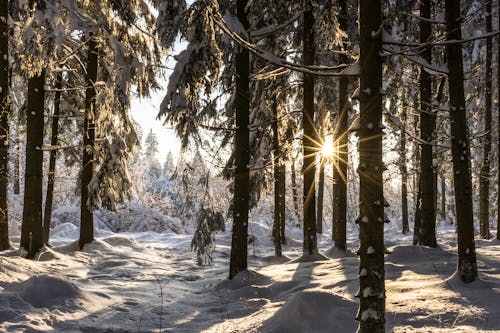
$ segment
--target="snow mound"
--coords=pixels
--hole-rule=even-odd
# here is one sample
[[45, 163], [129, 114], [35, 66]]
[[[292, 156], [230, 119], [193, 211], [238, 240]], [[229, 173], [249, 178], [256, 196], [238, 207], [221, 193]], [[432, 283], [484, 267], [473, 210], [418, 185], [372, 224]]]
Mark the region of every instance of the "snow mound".
[[67, 301], [77, 298], [82, 295], [80, 291], [75, 285], [64, 279], [45, 275], [36, 275], [21, 283], [21, 289], [20, 296], [28, 303], [37, 308], [48, 308], [56, 305], [60, 305]]
[[323, 255], [317, 252], [318, 253], [308, 254], [304, 254], [301, 256], [289, 262], [290, 263], [301, 263], [321, 261], [326, 261], [330, 260], [330, 259]]
[[265, 322], [259, 331], [264, 332], [282, 333], [295, 332], [313, 332], [317, 333], [326, 332], [354, 332], [356, 326], [356, 322], [353, 317], [357, 309], [357, 304], [338, 295], [321, 291], [305, 291], [296, 294], [273, 315], [270, 319]]
[[245, 287], [259, 285], [257, 286], [268, 285], [273, 281], [268, 277], [260, 273], [250, 270], [245, 270], [240, 272], [232, 279], [228, 279], [221, 282], [215, 288], [219, 290], [223, 289], [236, 290]]
[[345, 251], [343, 251], [334, 246], [332, 246], [327, 250], [325, 251], [325, 255], [330, 258], [334, 259], [335, 258], [353, 258], [357, 257], [355, 253], [348, 249]]

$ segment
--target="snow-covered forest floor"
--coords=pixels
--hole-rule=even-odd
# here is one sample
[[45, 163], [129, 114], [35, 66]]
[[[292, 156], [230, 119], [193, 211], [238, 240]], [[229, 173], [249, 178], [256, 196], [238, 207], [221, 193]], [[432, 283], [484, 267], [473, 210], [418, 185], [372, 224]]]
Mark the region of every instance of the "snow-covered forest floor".
[[[254, 236], [249, 248], [250, 271], [239, 275], [233, 280], [227, 280], [230, 243], [230, 224], [226, 224], [226, 231], [217, 234], [213, 266], [206, 268], [197, 267], [194, 254], [190, 250], [191, 235], [179, 224], [177, 232], [114, 233], [102, 230], [98, 231], [98, 239], [81, 251], [77, 251], [78, 228], [69, 223], [57, 224], [52, 236], [53, 247], [44, 249], [37, 261], [22, 259], [15, 250], [0, 254], [0, 331], [13, 332], [263, 332], [353, 332], [358, 324], [354, 319], [357, 310], [358, 260], [355, 255], [343, 255], [329, 250], [332, 244], [327, 234], [319, 237], [320, 252], [333, 259], [314, 262], [303, 260], [287, 262], [274, 258], [269, 226], [253, 221], [249, 229]], [[500, 332], [500, 243], [493, 241], [477, 241], [478, 262], [481, 280], [465, 286], [452, 276], [456, 266], [454, 226], [440, 225], [437, 234], [440, 248], [434, 249], [412, 246], [410, 236], [402, 236], [396, 223], [386, 224], [386, 245], [390, 253], [386, 255], [387, 331], [404, 332]], [[289, 228], [287, 234], [286, 256], [291, 259], [300, 258], [302, 230]], [[356, 249], [356, 226], [351, 226], [348, 243], [351, 249]], [[18, 238], [12, 237], [13, 244], [18, 244]]]

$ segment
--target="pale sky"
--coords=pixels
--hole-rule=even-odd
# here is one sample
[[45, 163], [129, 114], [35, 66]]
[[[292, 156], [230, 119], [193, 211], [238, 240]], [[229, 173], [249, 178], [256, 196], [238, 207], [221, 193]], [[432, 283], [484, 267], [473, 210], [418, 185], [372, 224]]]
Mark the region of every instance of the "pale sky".
[[171, 127], [163, 126], [163, 120], [156, 120], [159, 108], [165, 94], [165, 90], [160, 90], [157, 92], [153, 93], [151, 98], [136, 99], [132, 99], [131, 104], [131, 114], [134, 120], [140, 124], [143, 133], [142, 144], [151, 128], [156, 135], [159, 143], [159, 148], [158, 161], [162, 164], [165, 162], [168, 152], [171, 151], [175, 161], [180, 149], [180, 142]]

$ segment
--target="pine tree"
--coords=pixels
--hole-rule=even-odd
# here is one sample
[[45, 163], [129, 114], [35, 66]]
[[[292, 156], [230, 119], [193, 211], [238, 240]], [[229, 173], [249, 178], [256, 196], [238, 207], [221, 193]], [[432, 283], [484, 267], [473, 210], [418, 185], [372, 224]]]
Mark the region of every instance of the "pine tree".
[[[334, 223], [335, 228], [334, 239], [336, 248], [345, 251], [346, 249], [346, 243], [347, 207], [347, 169], [349, 161], [348, 138], [348, 119], [350, 107], [350, 103], [348, 99], [348, 94], [349, 78], [342, 75], [339, 79], [339, 86], [338, 90], [339, 100], [339, 109], [338, 124], [335, 138], [338, 148], [338, 161], [336, 169], [337, 180], [335, 186], [337, 204], [336, 206], [337, 210], [334, 214], [336, 220]], [[347, 0], [338, 1], [340, 6], [339, 19], [340, 29], [344, 31], [348, 31], [348, 19]], [[340, 58], [340, 63], [348, 63], [349, 61], [347, 54], [347, 42], [344, 40], [342, 47], [342, 52]]]
[[[489, 227], [489, 223], [490, 213], [489, 208], [490, 164], [491, 142], [492, 102], [492, 79], [491, 75], [492, 67], [492, 36], [486, 38], [486, 45], [485, 74], [485, 84], [484, 91], [485, 97], [484, 130], [483, 159], [480, 174], [480, 232], [481, 238], [486, 239], [491, 238]], [[491, 33], [492, 29], [492, 0], [485, 0], [485, 8], [486, 34]]]
[[[303, 230], [303, 246], [304, 254], [312, 255], [317, 252], [316, 223], [316, 200], [315, 177], [315, 169], [317, 150], [317, 136], [314, 121], [314, 80], [314, 75], [304, 72], [303, 77], [303, 162], [303, 180], [304, 184], [303, 191], [303, 217], [304, 221]], [[314, 36], [314, 23], [313, 6], [311, 0], [305, 0], [305, 4], [303, 18], [303, 63], [306, 66], [314, 64], [315, 47]]]
[[56, 82], [55, 86], [56, 90], [54, 98], [54, 109], [52, 117], [51, 140], [50, 144], [54, 148], [50, 151], [48, 175], [44, 213], [43, 230], [43, 239], [46, 244], [49, 242], [51, 218], [52, 214], [53, 196], [55, 180], [57, 151], [55, 148], [58, 144], [60, 110], [62, 90], [62, 73], [59, 73], [56, 78]]
[[450, 109], [452, 153], [457, 227], [458, 243], [458, 263], [457, 268], [458, 274], [463, 282], [474, 282], [477, 278], [477, 268], [474, 236], [471, 175], [470, 170], [470, 154], [469, 141], [467, 133], [467, 123], [464, 90], [464, 78], [463, 67], [462, 46], [458, 41], [462, 41], [460, 3], [453, 0], [445, 0], [446, 33], [447, 39], [450, 43], [446, 44], [446, 54], [449, 70], [448, 79], [450, 100], [449, 98]]
[[382, 10], [380, 0], [359, 0], [360, 47], [360, 126], [358, 131], [359, 139], [359, 163], [358, 172], [360, 181], [359, 200], [360, 217], [358, 221], [360, 226], [359, 232], [360, 242], [359, 252], [360, 262], [359, 274], [360, 278], [360, 287], [358, 295], [360, 302], [357, 318], [359, 322], [358, 333], [379, 333], [385, 331], [385, 295], [384, 272], [384, 215], [382, 145], [382, 98], [381, 91], [382, 83], [381, 38]]
[[[249, 51], [238, 45], [235, 54], [236, 83], [235, 100], [236, 126], [234, 155], [235, 159], [234, 189], [233, 210], [233, 225], [231, 249], [229, 277], [231, 279], [238, 273], [247, 268], [247, 249], [249, 196], [250, 191], [249, 184], [249, 171], [248, 167], [250, 155], [249, 138], [249, 115], [250, 111], [249, 98], [250, 91], [249, 90], [250, 62]], [[236, 5], [236, 12], [237, 16], [244, 29], [248, 29], [249, 25], [246, 13], [247, 0], [237, 0]]]
[[[23, 219], [21, 230], [21, 248], [27, 251], [27, 258], [34, 258], [43, 245], [42, 218], [42, 195], [43, 167], [43, 154], [42, 149], [44, 133], [45, 78], [46, 69], [42, 64], [40, 68], [35, 68], [28, 80], [27, 108], [26, 119], [26, 156]], [[32, 0], [29, 5], [34, 9], [33, 16], [34, 17], [41, 13], [40, 17], [44, 20], [45, 1], [40, 1]], [[37, 20], [36, 25], [32, 25], [34, 30], [44, 23]]]
[[9, 1], [5, 0], [0, 3], [0, 251], [10, 248], [8, 225], [8, 160], [9, 138], [9, 117], [10, 113], [9, 92], [9, 29], [7, 18], [9, 17]]
[[79, 247], [83, 249], [84, 245], [90, 243], [94, 238], [94, 224], [93, 209], [89, 202], [89, 186], [94, 174], [94, 162], [95, 140], [96, 123], [95, 122], [97, 116], [96, 111], [96, 92], [95, 83], [97, 82], [98, 60], [98, 50], [95, 38], [93, 34], [89, 32], [88, 39], [87, 62], [86, 66], [87, 82], [85, 105], [86, 109], [84, 118], [82, 168], [81, 173], [81, 194], [80, 211], [81, 211]]
[[[420, 206], [421, 218], [419, 233], [419, 244], [432, 247], [436, 247], [434, 198], [433, 155], [433, 145], [435, 125], [435, 116], [432, 109], [431, 93], [432, 79], [429, 73], [421, 65], [420, 74], [420, 137], [422, 142], [421, 146], [420, 161], [420, 182], [421, 202]], [[423, 19], [420, 22], [420, 41], [427, 44], [431, 38], [431, 0], [422, 0], [420, 3], [420, 15]], [[431, 48], [427, 47], [422, 52], [423, 59], [429, 64], [431, 63]]]

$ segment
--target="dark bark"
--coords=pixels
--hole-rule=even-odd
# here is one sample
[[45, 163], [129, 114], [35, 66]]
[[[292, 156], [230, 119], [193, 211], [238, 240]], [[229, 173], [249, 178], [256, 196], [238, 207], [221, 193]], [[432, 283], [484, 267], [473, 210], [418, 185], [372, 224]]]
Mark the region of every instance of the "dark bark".
[[[500, 152], [499, 154], [500, 149], [498, 149], [497, 154], [497, 173], [498, 171], [497, 178], [497, 230], [496, 239], [500, 241], [500, 208], [499, 210], [500, 204]], [[500, 38], [497, 38], [497, 87], [500, 87]], [[500, 125], [497, 128], [497, 147], [500, 147]], [[500, 124], [500, 107], [500, 103], [497, 103], [497, 113], [498, 111], [497, 120], [497, 124]], [[498, 16], [498, 28], [500, 31], [500, 2], [497, 10]]]
[[382, 143], [382, 96], [380, 92], [382, 85], [381, 34], [382, 15], [381, 0], [359, 0], [360, 55], [360, 127], [358, 131], [359, 139], [359, 165], [358, 169], [360, 184], [359, 210], [360, 208], [359, 229], [360, 245], [359, 249], [360, 261], [359, 275], [360, 279], [360, 287], [358, 296], [360, 301], [357, 318], [359, 322], [358, 333], [377, 333], [385, 331], [385, 299], [384, 268], [384, 213]]
[[[303, 246], [304, 254], [312, 254], [317, 252], [316, 217], [316, 210], [315, 167], [317, 151], [317, 138], [314, 120], [314, 84], [315, 79], [313, 75], [305, 73], [303, 75], [303, 185], [303, 219], [304, 223], [303, 230]], [[313, 8], [311, 0], [305, 0], [305, 10], [303, 16], [303, 62], [305, 66], [314, 64], [315, 45], [314, 36], [314, 23]]]
[[446, 218], [446, 185], [444, 176], [442, 176], [441, 179], [441, 212], [440, 212], [441, 219], [443, 222]]
[[[336, 169], [337, 177], [336, 189], [337, 211], [335, 214], [336, 220], [334, 224], [336, 228], [334, 239], [336, 248], [345, 251], [346, 249], [346, 241], [347, 233], [346, 229], [347, 219], [347, 179], [348, 157], [348, 116], [350, 108], [350, 104], [348, 98], [348, 93], [349, 81], [348, 77], [341, 76], [339, 80], [339, 87], [338, 92], [340, 113], [339, 111], [337, 135], [335, 135], [337, 143], [338, 161]], [[348, 31], [348, 22], [347, 1], [339, 0], [340, 10], [339, 20], [340, 28], [344, 31]], [[349, 58], [345, 53], [341, 53], [340, 58], [340, 63], [349, 63]], [[342, 49], [347, 52], [347, 45], [345, 42]]]
[[[420, 210], [421, 201], [420, 164], [420, 144], [415, 143], [414, 148], [415, 149], [414, 156], [414, 171], [415, 169], [414, 178], [414, 200], [415, 207], [414, 214], [414, 225], [413, 244], [415, 245], [419, 244], [420, 236], [421, 214], [421, 208]], [[419, 123], [419, 116], [415, 114], [414, 119], [415, 136], [419, 135], [418, 125]]]
[[284, 184], [282, 183], [283, 179], [282, 174], [284, 171], [284, 165], [281, 160], [281, 150], [279, 133], [278, 114], [277, 104], [274, 100], [272, 104], [273, 117], [274, 117], [272, 126], [273, 134], [273, 154], [274, 190], [274, 211], [273, 234], [273, 240], [275, 248], [275, 256], [282, 256], [282, 228], [284, 227], [285, 213], [285, 196], [283, 192], [285, 188]]
[[296, 175], [295, 162], [295, 158], [293, 158], [291, 162], [291, 176], [292, 194], [294, 210], [298, 221], [300, 221], [299, 207], [298, 203], [299, 197], [297, 185]]
[[[46, 244], [49, 242], [51, 217], [52, 213], [54, 187], [55, 181], [56, 164], [57, 150], [50, 150], [48, 176], [47, 184], [43, 228], [43, 239]], [[51, 146], [56, 146], [58, 143], [59, 121], [60, 111], [62, 80], [62, 75], [60, 72], [56, 78], [56, 82], [55, 86], [56, 90], [54, 98], [54, 110], [52, 119], [51, 138]]]
[[323, 232], [323, 210], [324, 194], [325, 172], [324, 174], [325, 168], [323, 157], [319, 166], [318, 189], [317, 212], [316, 223], [317, 233], [322, 234]]
[[[19, 195], [20, 193], [20, 173], [21, 163], [20, 148], [20, 144], [21, 144], [20, 140], [17, 136], [15, 140], [14, 154], [14, 158], [13, 185], [13, 191], [15, 195]], [[19, 135], [19, 131], [17, 130], [15, 135]], [[19, 128], [18, 124], [15, 128]]]
[[407, 189], [408, 175], [406, 155], [406, 132], [405, 130], [407, 118], [407, 104], [404, 100], [405, 97], [403, 97], [403, 102], [401, 112], [401, 121], [403, 125], [403, 128], [401, 128], [400, 141], [400, 161], [401, 185], [401, 194], [402, 203], [401, 201], [402, 213], [402, 233], [406, 235], [409, 231], [408, 210]]
[[7, 19], [8, 15], [9, 1], [5, 0], [0, 2], [0, 17], [5, 18], [0, 21], [0, 112], [0, 251], [10, 248], [8, 225], [8, 168], [9, 130], [9, 117], [10, 113], [9, 94], [9, 62], [8, 58], [9, 46], [9, 31]]
[[83, 143], [82, 168], [81, 173], [81, 195], [80, 210], [81, 214], [79, 246], [81, 250], [87, 244], [93, 241], [94, 237], [94, 228], [93, 209], [89, 204], [89, 185], [93, 177], [94, 171], [95, 130], [96, 126], [95, 122], [96, 116], [96, 90], [94, 84], [97, 80], [98, 60], [98, 51], [96, 42], [92, 35], [90, 35], [88, 44], [87, 65], [86, 71], [87, 73], [87, 84], [85, 104], [86, 108], [84, 120]]
[[[233, 223], [229, 278], [231, 279], [238, 273], [247, 268], [247, 253], [249, 194], [249, 141], [249, 75], [250, 69], [249, 52], [247, 49], [237, 46], [235, 57], [236, 81], [236, 85], [235, 92], [236, 96], [235, 103], [236, 122], [235, 145], [235, 163], [233, 213]], [[246, 15], [245, 8], [247, 4], [247, 0], [237, 0], [237, 17], [245, 29], [249, 29], [249, 23]]]
[[[451, 43], [446, 45], [446, 52], [449, 71], [448, 79], [450, 99], [450, 113], [452, 144], [452, 153], [457, 224], [458, 244], [458, 260], [457, 271], [463, 282], [471, 282], [477, 279], [477, 268], [474, 238], [472, 197], [472, 188], [470, 168], [471, 157], [470, 153], [469, 140], [467, 133], [467, 124], [464, 91], [464, 81], [463, 66], [462, 45], [458, 43]], [[447, 40], [461, 40], [461, 21], [460, 2], [453, 0], [445, 0], [445, 9]]]
[[[433, 151], [433, 145], [435, 125], [435, 116], [431, 107], [432, 99], [431, 93], [432, 85], [432, 79], [429, 73], [421, 66], [420, 73], [420, 137], [422, 141], [420, 162], [421, 206], [420, 204], [421, 214], [420, 235], [419, 244], [425, 246], [436, 247], [435, 223], [434, 184]], [[431, 23], [427, 21], [431, 19], [431, 0], [422, 0], [420, 3], [420, 16], [428, 20], [420, 20], [420, 40], [423, 44], [429, 42], [431, 35]], [[427, 63], [431, 64], [431, 48], [425, 48], [422, 52], [421, 56]]]
[[45, 69], [38, 74], [28, 80], [28, 97], [26, 119], [26, 153], [25, 176], [23, 218], [21, 230], [21, 241], [20, 246], [27, 251], [27, 258], [34, 258], [43, 245], [42, 218], [42, 192], [43, 170], [43, 152], [41, 148], [43, 144], [44, 120], [44, 109], [45, 93], [44, 89], [45, 77]]
[[[489, 207], [490, 165], [491, 143], [492, 137], [491, 133], [492, 113], [492, 78], [491, 74], [492, 68], [492, 37], [488, 37], [486, 40], [486, 52], [485, 75], [485, 118], [483, 154], [483, 159], [480, 174], [480, 234], [482, 239], [490, 239], [491, 237], [489, 226]], [[491, 0], [486, 0], [485, 7], [486, 33], [490, 33], [492, 30], [492, 20], [491, 16], [492, 12]]]

